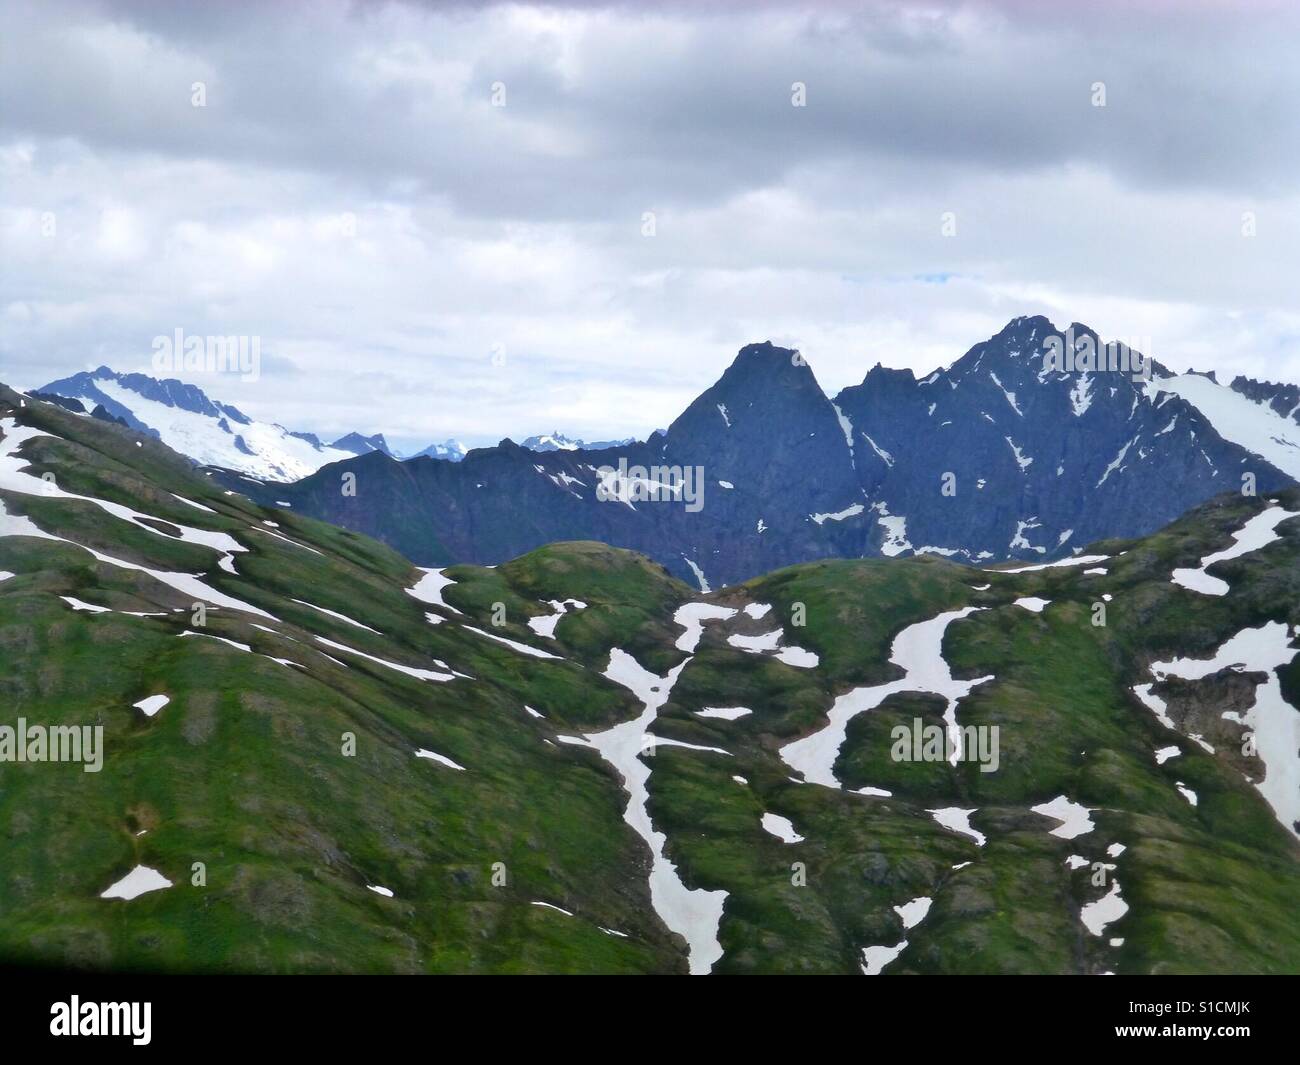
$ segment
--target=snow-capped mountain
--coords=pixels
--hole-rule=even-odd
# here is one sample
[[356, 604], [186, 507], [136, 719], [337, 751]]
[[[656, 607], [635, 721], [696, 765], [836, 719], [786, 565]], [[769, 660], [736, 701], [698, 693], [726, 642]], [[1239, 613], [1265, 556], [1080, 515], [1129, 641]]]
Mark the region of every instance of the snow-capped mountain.
[[374, 449], [389, 451], [381, 435], [365, 438], [354, 432], [327, 446], [311, 433], [289, 431], [279, 424], [255, 421], [233, 405], [212, 400], [198, 387], [172, 379], [160, 380], [139, 373], [118, 373], [103, 365], [92, 372], [83, 372], [51, 382], [36, 391], [80, 400], [88, 407], [102, 407], [104, 412], [131, 427], [157, 439], [200, 464], [230, 469], [258, 479], [280, 482], [300, 479], [329, 463], [344, 460]]
[[[523, 448], [510, 441], [471, 452], [462, 463], [417, 469], [361, 455], [346, 466], [366, 470], [367, 496], [364, 506], [338, 494], [336, 477], [310, 477], [284, 491], [298, 510], [377, 536], [422, 564], [496, 563], [555, 540], [595, 540], [648, 553], [685, 580], [716, 586], [815, 558], [937, 554], [986, 565], [1008, 559], [1051, 560], [1099, 539], [1147, 535], [1212, 496], [1241, 490], [1248, 474], [1261, 494], [1300, 480], [1300, 435], [1294, 387], [1237, 380], [1230, 388], [1198, 374], [1173, 375], [1153, 362], [1145, 375], [1122, 369], [1062, 369], [1051, 355], [1105, 349], [1095, 333], [1080, 324], [1059, 331], [1045, 317], [1019, 318], [948, 366], [918, 381], [910, 370], [875, 369], [830, 400], [799, 353], [764, 343], [745, 346], [725, 373], [663, 432], [609, 451]], [[608, 498], [600, 484], [635, 484], [645, 473], [601, 474], [622, 459], [628, 467], [702, 469], [699, 502]]]
[[427, 457], [446, 460], [452, 462], [460, 462], [468, 451], [460, 441], [450, 438], [441, 443], [433, 443], [409, 457]]
[[1197, 374], [1173, 375], [1153, 362], [1148, 381], [1120, 369], [1071, 372], [1049, 366], [1046, 352], [1054, 341], [1104, 351], [1102, 340], [1077, 322], [1062, 334], [1044, 317], [1018, 319], [947, 368], [916, 382], [911, 372], [874, 368], [860, 385], [844, 389], [834, 401], [853, 440], [857, 479], [878, 523], [889, 528], [883, 553], [936, 552], [974, 560], [1056, 555], [1100, 538], [1141, 534], [1174, 519], [1192, 505], [1221, 492], [1241, 490], [1243, 473], [1253, 473], [1261, 488], [1300, 478], [1300, 428], [1246, 395]]
[[[1239, 378], [1226, 387], [1207, 374], [1173, 374], [1153, 362], [1144, 375], [1120, 368], [1081, 370], [1055, 364], [1048, 352], [1106, 350], [1096, 333], [1077, 323], [1062, 332], [1043, 317], [1019, 318], [947, 367], [918, 381], [911, 371], [878, 366], [830, 400], [798, 353], [766, 343], [744, 347], [715, 384], [650, 440], [585, 444], [556, 433], [467, 453], [454, 440], [419, 453], [451, 462], [399, 465], [382, 435], [350, 434], [327, 446], [310, 435], [252, 421], [232, 405], [215, 403], [193, 386], [102, 369], [51, 383], [42, 391], [81, 399], [200, 462], [276, 482], [273, 500], [384, 539], [420, 563], [495, 563], [551, 541], [589, 538], [646, 552], [684, 579], [717, 585], [814, 558], [934, 554], [986, 565], [1006, 559], [1051, 560], [1099, 539], [1145, 535], [1214, 495], [1239, 490], [1249, 473], [1260, 493], [1300, 480], [1300, 388]], [[629, 465], [703, 470], [702, 501], [694, 511], [679, 503], [598, 499], [599, 468], [617, 466], [620, 457]], [[338, 495], [336, 477], [312, 478], [321, 465], [338, 461], [368, 470], [365, 507]]]
[[265, 480], [286, 481], [304, 477], [327, 463], [354, 457], [355, 452], [322, 444], [313, 434], [292, 432], [275, 423], [257, 422], [232, 405], [211, 400], [200, 388], [174, 380], [158, 380], [138, 373], [122, 374], [103, 366], [91, 372], [83, 372], [47, 384], [37, 391], [60, 395], [103, 407], [106, 412], [131, 427], [156, 438], [200, 464], [223, 467]]
[[626, 446], [636, 441], [634, 437], [617, 440], [584, 442], [582, 439], [570, 438], [557, 431], [549, 434], [530, 436], [521, 442], [520, 446], [531, 451], [540, 452], [587, 450], [592, 451]]

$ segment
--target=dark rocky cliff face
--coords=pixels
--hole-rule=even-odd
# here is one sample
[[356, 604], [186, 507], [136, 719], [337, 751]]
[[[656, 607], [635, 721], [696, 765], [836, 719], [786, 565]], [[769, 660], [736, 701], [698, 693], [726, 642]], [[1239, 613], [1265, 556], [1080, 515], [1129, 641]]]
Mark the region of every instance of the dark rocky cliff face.
[[[552, 540], [593, 539], [647, 553], [683, 579], [721, 585], [812, 559], [937, 552], [965, 561], [1050, 560], [1102, 538], [1146, 535], [1213, 495], [1240, 490], [1242, 472], [1254, 473], [1261, 494], [1291, 482], [1261, 458], [1222, 438], [1196, 407], [1125, 370], [1072, 371], [1056, 368], [1046, 357], [1052, 346], [1105, 351], [1095, 333], [1078, 323], [1060, 332], [1045, 317], [1018, 318], [949, 367], [918, 381], [911, 372], [878, 367], [830, 401], [798, 353], [766, 343], [745, 346], [715, 385], [698, 397], [666, 431], [644, 442], [602, 450], [532, 452], [510, 442], [472, 451], [459, 464], [424, 457], [401, 463], [377, 452], [329, 466], [293, 485], [265, 486], [226, 477], [239, 490], [374, 536], [424, 565], [501, 562]], [[702, 469], [698, 507], [683, 499], [600, 499], [598, 469], [627, 466]], [[343, 475], [356, 477], [356, 496], [342, 494]], [[1288, 401], [1276, 385], [1267, 398]]]

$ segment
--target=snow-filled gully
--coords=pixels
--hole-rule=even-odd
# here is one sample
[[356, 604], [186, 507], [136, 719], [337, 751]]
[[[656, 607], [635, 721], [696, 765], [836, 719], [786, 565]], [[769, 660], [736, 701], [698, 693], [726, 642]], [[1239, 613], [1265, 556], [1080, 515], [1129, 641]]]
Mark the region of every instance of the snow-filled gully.
[[954, 679], [942, 654], [942, 644], [947, 628], [952, 622], [985, 608], [967, 607], [942, 613], [933, 618], [907, 627], [900, 632], [893, 642], [890, 661], [905, 671], [901, 678], [879, 685], [857, 688], [837, 698], [830, 709], [828, 723], [821, 730], [780, 748], [780, 757], [807, 782], [834, 788], [843, 788], [832, 769], [845, 740], [848, 722], [859, 714], [876, 708], [890, 695], [903, 692], [921, 692], [940, 696], [947, 701], [944, 717], [952, 750], [949, 760], [955, 765], [960, 753], [960, 730], [956, 720], [956, 704], [975, 687], [995, 678], [990, 676], [969, 680]]
[[[557, 737], [564, 742], [591, 747], [620, 772], [629, 797], [623, 818], [651, 847], [652, 867], [649, 885], [652, 905], [666, 926], [687, 940], [690, 973], [707, 974], [723, 953], [717, 934], [728, 892], [687, 888], [665, 853], [666, 836], [654, 828], [647, 809], [650, 767], [640, 756], [648, 743], [670, 742], [653, 737], [649, 730], [690, 658], [662, 677], [647, 671], [622, 649], [613, 649], [605, 676], [631, 690], [643, 704], [643, 712], [635, 719], [599, 733]], [[857, 714], [875, 707], [893, 692], [916, 691], [938, 694], [948, 701], [945, 719], [955, 749], [958, 733], [955, 704], [976, 686], [994, 678], [986, 677], [966, 681], [954, 679], [942, 655], [942, 643], [948, 624], [984, 608], [971, 607], [947, 612], [904, 629], [894, 641], [891, 660], [905, 671], [903, 678], [883, 685], [857, 689], [837, 699], [830, 713], [830, 721], [822, 730], [779, 751], [784, 761], [808, 782], [841, 788], [832, 768], [843, 742], [848, 721]], [[685, 629], [676, 646], [689, 653], [696, 649], [705, 621], [729, 619], [737, 610], [694, 602], [679, 609], [674, 620]], [[680, 744], [721, 754], [728, 752]]]
[[620, 773], [629, 798], [623, 818], [648, 845], [653, 856], [649, 884], [652, 907], [667, 927], [687, 940], [689, 973], [706, 975], [723, 952], [717, 935], [727, 891], [687, 888], [665, 854], [666, 834], [655, 830], [648, 812], [648, 782], [652, 768], [640, 757], [660, 707], [668, 700], [672, 687], [690, 659], [685, 660], [662, 678], [646, 670], [630, 655], [618, 648], [612, 650], [605, 677], [630, 689], [642, 703], [643, 711], [637, 718], [584, 737], [558, 737], [564, 741], [592, 747]]
[[[636, 718], [599, 733], [582, 736], [557, 736], [562, 742], [591, 747], [619, 772], [629, 797], [623, 818], [649, 846], [653, 857], [649, 885], [652, 906], [665, 925], [687, 941], [690, 974], [708, 974], [723, 952], [717, 935], [728, 891], [687, 888], [665, 851], [666, 835], [655, 829], [648, 812], [648, 783], [652, 768], [639, 756], [649, 747], [660, 744], [729, 756], [729, 752], [654, 736], [650, 729], [690, 657], [662, 677], [647, 671], [627, 652], [614, 648], [604, 676], [632, 691], [641, 702], [644, 711]], [[739, 612], [731, 608], [696, 602], [683, 605], [674, 615], [674, 622], [684, 629], [675, 646], [691, 655], [696, 650], [706, 621], [730, 619]], [[750, 618], [761, 619], [771, 608], [752, 604], [744, 610]]]
[[[991, 675], [970, 680], [955, 680], [942, 653], [943, 640], [949, 624], [985, 608], [970, 607], [946, 612], [902, 629], [892, 644], [890, 661], [904, 671], [902, 678], [879, 685], [857, 688], [837, 698], [830, 709], [826, 727], [780, 749], [780, 757], [807, 782], [840, 789], [844, 786], [834, 774], [834, 765], [845, 740], [849, 721], [859, 714], [876, 708], [890, 695], [902, 692], [922, 692], [941, 696], [947, 703], [944, 714], [951, 750], [949, 761], [954, 765], [960, 756], [960, 730], [956, 716], [957, 703], [979, 685], [994, 679]], [[969, 837], [981, 847], [986, 838], [968, 823], [973, 810], [947, 808], [928, 811], [937, 823], [950, 830]], [[866, 975], [879, 975], [884, 967], [896, 959], [908, 945], [906, 937], [894, 946], [870, 946], [863, 949], [861, 971]], [[920, 922], [929, 912], [931, 898], [920, 897], [895, 908], [904, 921], [905, 932]], [[858, 792], [870, 795], [888, 794], [878, 789], [865, 787]]]

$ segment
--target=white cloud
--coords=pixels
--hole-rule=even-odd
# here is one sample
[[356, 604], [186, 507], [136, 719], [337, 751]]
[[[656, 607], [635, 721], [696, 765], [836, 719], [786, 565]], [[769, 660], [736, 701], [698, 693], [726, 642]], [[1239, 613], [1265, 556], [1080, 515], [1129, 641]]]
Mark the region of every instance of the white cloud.
[[[0, 319], [0, 378], [28, 386], [99, 363], [147, 371], [151, 339], [161, 333], [259, 334], [267, 356], [259, 383], [193, 380], [253, 414], [324, 434], [381, 430], [408, 447], [455, 434], [478, 444], [555, 429], [592, 438], [643, 434], [670, 421], [750, 341], [769, 338], [801, 347], [828, 390], [857, 382], [875, 361], [928, 373], [1023, 313], [1087, 322], [1106, 336], [1151, 336], [1154, 356], [1169, 365], [1300, 381], [1294, 289], [1300, 234], [1296, 173], [1300, 74], [1285, 53], [1296, 16], [1280, 7], [1238, 20], [1204, 6], [1165, 17], [1155, 6], [1105, 10], [1086, 23], [1021, 5], [936, 4], [924, 9], [878, 3], [856, 11], [761, 5], [745, 14], [680, 4], [648, 16], [632, 5], [511, 7], [379, 5], [294, 8], [8, 5], [0, 31], [8, 44], [0, 70], [0, 228], [5, 310]], [[790, 84], [807, 82], [808, 107], [790, 107]], [[1093, 81], [1107, 82], [1107, 108], [1089, 106]], [[206, 82], [208, 107], [191, 107], [192, 82]], [[1244, 211], [1255, 212], [1257, 236], [1241, 236]], [[940, 235], [942, 213], [956, 215], [956, 236]], [[506, 107], [490, 103], [495, 81], [506, 85]], [[644, 211], [655, 212], [655, 236], [642, 236]]]

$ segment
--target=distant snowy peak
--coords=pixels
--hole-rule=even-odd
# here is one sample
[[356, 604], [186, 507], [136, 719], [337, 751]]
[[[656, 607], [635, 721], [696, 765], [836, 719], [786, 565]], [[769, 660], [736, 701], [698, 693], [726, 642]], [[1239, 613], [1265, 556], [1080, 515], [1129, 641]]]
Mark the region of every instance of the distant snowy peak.
[[46, 384], [39, 391], [82, 401], [88, 407], [99, 407], [129, 427], [153, 437], [200, 464], [227, 468], [266, 481], [295, 481], [310, 474], [326, 464], [354, 457], [357, 452], [322, 445], [312, 434], [291, 432], [278, 424], [255, 421], [232, 405], [212, 400], [196, 386], [176, 380], [158, 380], [142, 374], [123, 374], [103, 366]]
[[441, 443], [434, 443], [414, 454], [410, 458], [425, 457], [447, 460], [453, 462], [459, 462], [465, 457], [467, 450], [462, 443], [454, 439], [449, 439]]
[[[1174, 374], [1142, 357], [1151, 344], [1135, 341], [1118, 348], [1078, 323], [1059, 330], [1046, 317], [1018, 318], [947, 367], [924, 378], [878, 364], [857, 384], [829, 398], [797, 350], [760, 342], [742, 348], [720, 377], [662, 432], [601, 458], [562, 434], [474, 449], [460, 463], [411, 462], [405, 470], [364, 455], [343, 464], [345, 470], [364, 463], [373, 507], [353, 508], [339, 495], [335, 469], [276, 490], [298, 510], [377, 536], [423, 565], [459, 561], [497, 563], [557, 540], [594, 540], [647, 553], [683, 581], [719, 587], [809, 559], [933, 555], [988, 565], [1013, 558], [1043, 565], [1100, 541], [1149, 534], [1205, 500], [1253, 484], [1261, 495], [1300, 479], [1300, 427], [1288, 417], [1300, 398], [1287, 387], [1242, 381], [1229, 388], [1204, 375]], [[689, 472], [678, 507], [635, 500], [613, 506], [596, 491], [601, 466], [621, 458], [631, 467]], [[1115, 352], [1126, 354], [1130, 366], [1108, 365]]]
[[537, 435], [528, 437], [519, 445], [524, 448], [536, 452], [570, 451], [579, 450], [601, 450], [610, 448], [627, 446], [635, 442], [635, 438], [627, 438], [619, 440], [598, 441], [586, 442], [580, 439], [570, 438], [557, 431], [550, 434]]

